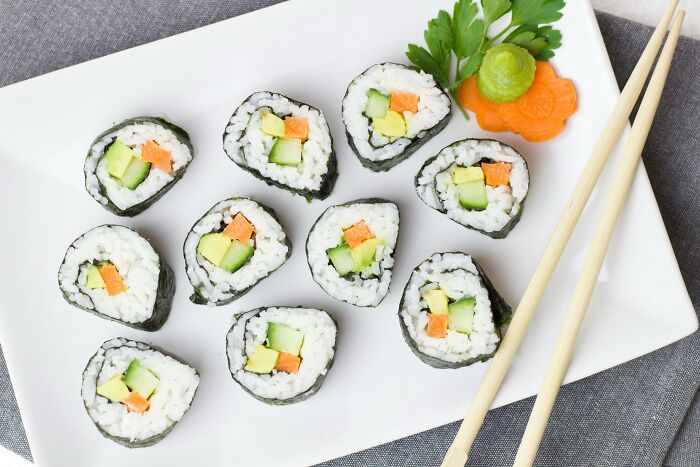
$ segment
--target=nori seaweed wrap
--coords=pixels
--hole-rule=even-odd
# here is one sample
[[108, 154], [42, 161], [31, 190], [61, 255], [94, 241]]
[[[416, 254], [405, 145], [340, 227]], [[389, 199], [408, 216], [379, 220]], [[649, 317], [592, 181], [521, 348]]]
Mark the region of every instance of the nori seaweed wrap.
[[529, 173], [526, 161], [514, 148], [495, 140], [485, 139], [465, 139], [451, 144], [443, 149], [435, 156], [426, 161], [416, 176], [414, 182], [417, 193], [421, 200], [430, 207], [446, 215], [455, 222], [496, 239], [505, 238], [519, 221], [529, 189]]
[[92, 143], [84, 164], [85, 186], [88, 193], [106, 209], [120, 216], [133, 216], [140, 213], [164, 195], [184, 174], [193, 157], [194, 151], [188, 135], [183, 129], [161, 118], [153, 117], [137, 117], [124, 121], [100, 134]]
[[251, 199], [236, 197], [221, 201], [208, 210], [192, 227], [185, 240], [183, 250], [185, 259], [187, 276], [194, 289], [190, 299], [193, 303], [218, 306], [228, 304], [245, 294], [254, 286], [281, 266], [291, 255], [291, 243], [273, 210]]
[[244, 390], [255, 398], [270, 405], [284, 405], [303, 401], [317, 392], [332, 365], [335, 354], [337, 323], [324, 311], [298, 306], [294, 307], [263, 307], [239, 314], [227, 335], [226, 347], [229, 369], [233, 378]]
[[324, 291], [335, 299], [361, 307], [377, 307], [388, 293], [393, 272], [394, 254], [398, 240], [400, 216], [398, 206], [390, 201], [378, 198], [370, 198], [357, 200], [327, 208], [312, 226], [306, 241], [307, 261], [314, 280]]
[[497, 350], [503, 332], [512, 315], [512, 309], [499, 294], [478, 263], [469, 255], [458, 252], [434, 253], [415, 268], [409, 279], [400, 302], [398, 315], [402, 334], [411, 351], [422, 361], [436, 368], [457, 368], [490, 359]]
[[330, 195], [337, 178], [337, 161], [333, 146], [332, 136], [323, 112], [309, 105], [277, 93], [262, 91], [252, 94], [235, 110], [226, 127], [223, 136], [224, 151], [233, 162], [267, 184], [304, 197], [308, 199], [324, 199]]
[[450, 116], [451, 102], [449, 96], [435, 81], [431, 75], [394, 63], [382, 63], [370, 67], [353, 80], [349, 85], [343, 100], [342, 115], [348, 142], [362, 165], [374, 171], [387, 171], [407, 158], [446, 126]]
[[168, 353], [144, 343], [120, 337], [106, 341], [89, 361], [83, 373], [81, 394], [87, 412], [98, 430], [104, 437], [128, 448], [138, 448], [151, 446], [165, 438], [182, 418], [189, 408], [195, 395], [199, 382], [199, 376], [196, 370]]
[[94, 228], [78, 237], [68, 248], [58, 272], [58, 282], [64, 298], [72, 305], [102, 318], [118, 322], [134, 328], [146, 331], [155, 331], [162, 327], [169, 315], [175, 288], [175, 279], [173, 271], [147, 240], [134, 230], [118, 225], [103, 225]]

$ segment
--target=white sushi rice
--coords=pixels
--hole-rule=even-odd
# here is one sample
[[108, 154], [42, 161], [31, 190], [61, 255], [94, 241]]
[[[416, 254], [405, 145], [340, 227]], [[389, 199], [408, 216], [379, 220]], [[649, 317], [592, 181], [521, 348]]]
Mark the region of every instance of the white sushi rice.
[[[446, 212], [447, 216], [459, 223], [486, 232], [497, 232], [504, 228], [512, 218], [518, 215], [529, 188], [529, 175], [525, 160], [513, 149], [496, 141], [490, 140], [467, 139], [457, 144], [450, 145], [440, 151], [435, 159], [422, 169], [417, 179], [416, 189], [419, 196], [426, 204], [434, 209]], [[465, 209], [460, 205], [458, 188], [452, 181], [451, 171], [454, 166], [472, 166], [485, 159], [511, 164], [509, 184], [496, 187], [486, 186], [488, 204], [486, 209], [481, 211]]]
[[[158, 255], [149, 242], [134, 231], [125, 227], [116, 225], [103, 225], [90, 230], [77, 239], [68, 249], [58, 274], [59, 286], [69, 300], [79, 306], [127, 323], [139, 323], [147, 320], [152, 316], [157, 293], [161, 263]], [[87, 287], [87, 273], [93, 262], [110, 262], [116, 267], [127, 289], [123, 292], [113, 296], [108, 295], [105, 288], [91, 289]]]
[[[282, 227], [276, 219], [256, 202], [245, 198], [235, 198], [219, 202], [206, 213], [193, 227], [186, 237], [184, 248], [187, 275], [191, 283], [211, 305], [230, 299], [238, 293], [252, 286], [283, 264], [286, 260], [289, 249], [286, 243], [286, 235]], [[200, 239], [203, 235], [214, 232], [219, 232], [230, 222], [237, 213], [241, 213], [255, 228], [254, 252], [248, 262], [234, 272], [230, 273], [206, 260], [198, 253], [197, 248]]]
[[[142, 441], [164, 432], [181, 419], [190, 406], [199, 383], [199, 377], [193, 368], [142, 343], [121, 338], [116, 338], [104, 343], [97, 353], [90, 360], [83, 375], [82, 397], [91, 420], [110, 436], [124, 438], [130, 441]], [[138, 359], [141, 365], [158, 377], [159, 383], [156, 389], [149, 399], [149, 409], [142, 414], [128, 412], [124, 404], [115, 402], [96, 394], [96, 388], [126, 370], [133, 359]]]
[[[329, 207], [319, 218], [309, 234], [306, 247], [308, 263], [315, 281], [330, 295], [339, 300], [358, 306], [366, 307], [377, 306], [388, 292], [392, 276], [393, 256], [397, 241], [399, 226], [399, 211], [396, 204], [389, 202], [360, 202]], [[356, 274], [349, 277], [341, 277], [335, 268], [329, 261], [327, 250], [339, 246], [343, 230], [364, 219], [370, 231], [380, 242], [375, 255], [375, 261], [369, 270], [365, 270], [362, 275]]]
[[[152, 197], [174, 179], [173, 175], [188, 165], [192, 158], [192, 154], [188, 146], [180, 141], [173, 131], [163, 126], [150, 122], [128, 125], [112, 133], [106, 135], [93, 145], [85, 162], [84, 170], [86, 179], [86, 187], [89, 193], [104, 206], [110, 201], [119, 208], [123, 210], [140, 203]], [[164, 149], [171, 152], [172, 174], [168, 174], [156, 166], [152, 165], [148, 176], [133, 190], [126, 188], [116, 179], [108, 173], [106, 160], [103, 156], [106, 149], [116, 139], [133, 148], [135, 155], [140, 157], [142, 145], [150, 140], [154, 140]]]
[[[224, 148], [231, 159], [238, 164], [246, 166], [259, 172], [262, 176], [299, 190], [319, 190], [327, 173], [332, 150], [332, 141], [330, 131], [324, 115], [321, 111], [304, 104], [295, 103], [283, 95], [267, 92], [255, 92], [234, 113], [225, 131]], [[303, 144], [301, 165], [293, 166], [285, 166], [268, 162], [268, 157], [276, 138], [263, 132], [261, 124], [261, 115], [264, 110], [280, 116], [304, 117], [308, 123], [308, 139]]]
[[[411, 276], [404, 294], [402, 306], [399, 312], [409, 334], [420, 352], [447, 362], [456, 363], [465, 362], [483, 355], [489, 355], [495, 351], [500, 340], [496, 331], [488, 292], [479, 276], [478, 272], [469, 255], [458, 253], [439, 253], [433, 255], [418, 266]], [[422, 292], [429, 288], [441, 288], [450, 299], [457, 300], [467, 297], [475, 297], [475, 304], [472, 330], [469, 334], [448, 330], [446, 338], [435, 338], [427, 335], [426, 328], [428, 321], [428, 305], [422, 297]]]
[[[303, 393], [310, 389], [321, 375], [325, 375], [333, 358], [336, 338], [336, 325], [325, 311], [307, 308], [271, 307], [264, 309], [258, 314], [249, 318], [245, 316], [234, 324], [227, 337], [227, 352], [231, 374], [244, 387], [259, 397], [267, 399], [287, 400]], [[267, 338], [267, 329], [270, 322], [280, 323], [301, 331], [305, 335], [300, 354], [301, 364], [298, 372], [294, 374], [275, 370], [270, 374], [258, 374], [244, 370], [248, 357], [258, 345], [264, 345]]]
[[[383, 161], [400, 155], [413, 140], [423, 138], [429, 130], [439, 124], [450, 113], [450, 99], [437, 85], [432, 76], [421, 71], [416, 71], [395, 63], [385, 63], [372, 66], [352, 81], [343, 100], [342, 117], [348, 133], [361, 157], [373, 161]], [[384, 136], [373, 129], [369, 118], [364, 115], [369, 89], [375, 89], [385, 95], [390, 95], [392, 91], [409, 92], [419, 96], [418, 112], [414, 114], [408, 111], [403, 113], [407, 128], [406, 136], [389, 138]]]

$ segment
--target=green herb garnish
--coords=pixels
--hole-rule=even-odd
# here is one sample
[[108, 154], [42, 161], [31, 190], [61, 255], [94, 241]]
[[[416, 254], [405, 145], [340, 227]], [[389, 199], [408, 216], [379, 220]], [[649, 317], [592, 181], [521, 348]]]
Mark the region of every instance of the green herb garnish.
[[[565, 0], [480, 0], [484, 18], [476, 18], [479, 11], [476, 0], [460, 0], [455, 3], [452, 16], [442, 9], [435, 18], [429, 21], [424, 37], [427, 48], [412, 44], [408, 45], [407, 57], [418, 68], [430, 74], [445, 88], [449, 90], [467, 120], [468, 116], [457, 100], [456, 92], [463, 81], [476, 73], [481, 65], [485, 51], [503, 37], [503, 42], [515, 44], [526, 49], [538, 60], [549, 60], [555, 55], [553, 50], [561, 46], [561, 32], [548, 25], [562, 18], [561, 10], [565, 5]], [[505, 28], [493, 36], [489, 36], [489, 28], [498, 20], [510, 12], [511, 20]], [[453, 59], [456, 63], [453, 69]]]

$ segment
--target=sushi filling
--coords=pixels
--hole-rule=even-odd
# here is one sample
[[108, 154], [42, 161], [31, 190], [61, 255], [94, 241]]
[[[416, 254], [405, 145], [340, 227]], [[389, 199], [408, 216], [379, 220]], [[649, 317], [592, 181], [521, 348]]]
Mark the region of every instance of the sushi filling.
[[371, 119], [372, 134], [370, 140], [373, 146], [379, 147], [394, 141], [398, 138], [406, 136], [408, 132], [408, 121], [412, 120], [419, 110], [420, 96], [411, 92], [393, 91], [388, 95], [382, 93], [376, 89], [370, 88], [367, 94], [367, 103], [364, 110], [364, 115]]
[[193, 368], [145, 344], [121, 338], [116, 338], [106, 342], [90, 360], [83, 374], [82, 395], [88, 414], [103, 434], [109, 438], [131, 447], [148, 446], [162, 439], [183, 416], [190, 406], [199, 382], [199, 377]]
[[226, 129], [224, 137], [224, 148], [229, 157], [238, 164], [255, 171], [263, 177], [296, 190], [320, 191], [329, 172], [333, 156], [331, 135], [324, 114], [313, 107], [293, 101], [282, 95], [266, 92], [257, 92], [249, 97], [233, 114]]
[[78, 306], [127, 323], [141, 323], [152, 317], [158, 292], [159, 280], [161, 269], [160, 258], [146, 239], [126, 227], [105, 225], [90, 230], [74, 242], [67, 251], [58, 275], [60, 287], [70, 302]]
[[296, 402], [310, 395], [318, 389], [333, 360], [336, 334], [336, 326], [328, 314], [319, 310], [303, 308], [271, 307], [252, 311], [241, 315], [231, 328], [227, 337], [227, 352], [231, 374], [235, 380], [256, 397], [270, 403], [287, 403]]
[[[103, 204], [112, 203], [123, 210], [149, 199], [174, 180], [175, 175], [191, 161], [192, 155], [188, 146], [181, 142], [173, 131], [152, 122], [144, 122], [131, 124], [105, 136], [94, 144], [85, 165], [86, 185], [90, 194]], [[105, 190], [105, 194], [101, 194], [101, 187]]]
[[324, 212], [313, 227], [307, 240], [307, 256], [314, 280], [330, 295], [339, 300], [359, 306], [377, 306], [387, 293], [390, 285], [394, 260], [393, 255], [398, 235], [399, 223], [398, 207], [393, 203], [380, 200], [366, 200], [330, 207]]
[[438, 86], [430, 75], [396, 64], [386, 63], [373, 66], [355, 79], [350, 85], [343, 101], [343, 118], [348, 134], [360, 156], [371, 161], [382, 161], [391, 159], [403, 153], [413, 140], [426, 137], [429, 130], [437, 126], [450, 113], [450, 100]]
[[284, 116], [279, 116], [267, 110], [261, 110], [261, 129], [264, 134], [273, 137], [271, 149], [268, 156], [268, 161], [271, 163], [286, 166], [297, 166], [302, 163], [303, 151], [303, 145], [308, 138], [308, 131], [309, 129], [308, 118], [290, 115]]
[[205, 260], [229, 273], [234, 273], [249, 261], [255, 250], [255, 241], [254, 237], [255, 227], [245, 217], [242, 213], [238, 212], [232, 218], [221, 232], [208, 233], [202, 236], [199, 240], [197, 251]]
[[287, 236], [273, 214], [254, 201], [243, 198], [232, 198], [216, 204], [193, 226], [185, 241], [184, 251], [188, 278], [195, 289], [192, 301], [215, 305], [227, 303], [241, 295], [251, 287], [282, 265], [286, 260], [290, 252]]
[[338, 275], [345, 277], [351, 274], [358, 274], [364, 279], [378, 276], [380, 271], [378, 261], [376, 261], [378, 249], [383, 243], [373, 235], [363, 219], [357, 223], [347, 228], [343, 229], [343, 234], [340, 240], [340, 245], [327, 250], [329, 261], [338, 273]]
[[101, 396], [106, 398], [112, 402], [124, 404], [129, 413], [133, 412], [142, 416], [149, 408], [149, 399], [155, 392], [160, 382], [159, 378], [150, 370], [141, 365], [139, 359], [133, 359], [124, 373], [117, 373], [104, 383], [96, 387], [96, 393]]
[[489, 293], [470, 256], [458, 253], [434, 254], [412, 273], [405, 291], [399, 313], [407, 334], [421, 353], [450, 363], [467, 363], [492, 354], [496, 349], [500, 340], [494, 319]]
[[513, 219], [518, 217], [529, 188], [529, 177], [525, 160], [511, 148], [495, 141], [466, 140], [444, 148], [434, 159], [428, 161], [419, 173], [416, 180], [418, 193], [422, 200], [432, 208], [445, 212], [449, 218], [463, 225], [489, 233], [498, 232], [504, 229]]
[[265, 343], [256, 346], [253, 351], [248, 357], [244, 369], [246, 371], [261, 374], [270, 374], [279, 371], [283, 371], [289, 373], [297, 373], [302, 363], [300, 355], [304, 340], [304, 333], [301, 331], [288, 326], [282, 323], [270, 322], [267, 329], [267, 335]]
[[114, 265], [107, 261], [96, 265], [87, 263], [87, 269], [85, 282], [85, 286], [89, 289], [93, 290], [98, 289], [104, 289], [108, 296], [114, 296], [126, 291], [127, 289], [122, 277]]
[[440, 339], [447, 337], [449, 331], [470, 334], [472, 330], [476, 301], [476, 297], [463, 295], [463, 291], [453, 292], [451, 297], [440, 287], [439, 283], [428, 282], [421, 289], [421, 293], [423, 309], [427, 314], [427, 323], [425, 331], [427, 336]]

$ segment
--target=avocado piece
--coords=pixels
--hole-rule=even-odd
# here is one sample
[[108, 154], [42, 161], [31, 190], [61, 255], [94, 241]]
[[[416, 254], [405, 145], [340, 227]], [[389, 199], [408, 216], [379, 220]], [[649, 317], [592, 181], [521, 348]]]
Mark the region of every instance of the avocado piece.
[[107, 170], [110, 175], [119, 179], [124, 175], [130, 163], [132, 158], [134, 158], [134, 152], [130, 147], [118, 140], [115, 140], [107, 149], [104, 156], [106, 158]]
[[263, 112], [262, 114], [261, 123], [262, 131], [267, 134], [276, 137], [283, 137], [285, 134], [285, 124], [283, 119], [274, 114], [270, 112]]
[[484, 180], [477, 180], [472, 182], [462, 183], [458, 185], [460, 203], [463, 208], [467, 209], [480, 211], [486, 209], [488, 203]]
[[439, 289], [434, 289], [428, 290], [422, 293], [422, 296], [427, 303], [429, 308], [430, 312], [436, 314], [448, 314], [448, 298], [444, 291], [438, 288]]
[[368, 267], [374, 262], [376, 251], [379, 244], [379, 241], [375, 236], [361, 243], [354, 248], [351, 248], [351, 254], [355, 262], [355, 267], [352, 272], [359, 272]]
[[117, 374], [105, 383], [96, 387], [96, 392], [97, 394], [106, 398], [114, 402], [122, 402], [128, 395], [130, 391], [122, 379], [122, 374]]
[[244, 370], [252, 372], [264, 374], [272, 372], [276, 365], [279, 357], [279, 352], [275, 350], [267, 348], [262, 345], [258, 345], [250, 356], [249, 354]]
[[467, 167], [459, 166], [455, 166], [452, 170], [452, 180], [454, 184], [458, 185], [462, 183], [466, 183], [485, 179], [484, 173], [481, 167], [475, 166]]
[[124, 376], [124, 382], [129, 389], [135, 390], [147, 400], [159, 384], [159, 379], [148, 369], [142, 366], [138, 360], [134, 358], [131, 362]]
[[277, 138], [274, 143], [268, 158], [269, 162], [287, 166], [296, 166], [302, 163], [302, 148], [301, 139], [295, 138]]
[[233, 240], [227, 250], [219, 265], [223, 269], [230, 273], [234, 272], [244, 265], [253, 254], [254, 248], [238, 240]]
[[355, 267], [355, 261], [352, 255], [350, 247], [346, 243], [341, 245], [327, 250], [327, 254], [332, 264], [340, 276], [343, 276], [353, 271]]
[[303, 345], [304, 335], [301, 331], [290, 327], [284, 324], [271, 322], [268, 325], [267, 334], [267, 338], [269, 346], [271, 349], [291, 354], [295, 356], [299, 356], [302, 345]]
[[372, 123], [373, 129], [387, 137], [401, 137], [405, 135], [407, 131], [405, 121], [402, 115], [395, 111], [389, 110], [383, 118], [373, 118]]
[[368, 99], [365, 108], [364, 113], [367, 117], [374, 118], [384, 118], [389, 110], [390, 104], [390, 97], [373, 88], [371, 88], [368, 93]]
[[232, 240], [227, 236], [221, 233], [212, 233], [203, 235], [200, 239], [196, 250], [206, 259], [215, 265], [219, 266], [227, 252]]
[[448, 323], [449, 329], [463, 333], [470, 333], [472, 330], [475, 302], [475, 298], [470, 297], [468, 298], [464, 298], [452, 303], [448, 307], [449, 318]]
[[101, 276], [97, 267], [93, 265], [90, 265], [88, 271], [86, 281], [86, 286], [91, 289], [105, 288], [105, 283]]
[[147, 177], [150, 171], [151, 163], [145, 162], [137, 157], [133, 157], [130, 162], [126, 170], [120, 180], [121, 184], [128, 189], [133, 190]]

